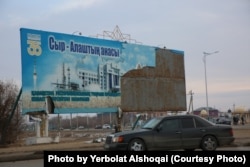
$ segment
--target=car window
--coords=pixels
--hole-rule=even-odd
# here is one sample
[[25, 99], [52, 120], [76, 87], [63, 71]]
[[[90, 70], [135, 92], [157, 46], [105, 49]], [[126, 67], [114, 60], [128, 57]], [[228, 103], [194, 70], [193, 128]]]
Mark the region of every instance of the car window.
[[179, 129], [179, 120], [177, 119], [167, 119], [163, 121], [160, 125], [161, 132], [162, 131], [168, 131], [175, 130]]
[[190, 128], [194, 128], [195, 127], [194, 123], [193, 118], [182, 118], [181, 121], [182, 127], [183, 129]]
[[162, 119], [160, 118], [153, 118], [149, 120], [141, 127], [144, 129], [151, 129], [155, 127]]
[[195, 119], [195, 123], [197, 128], [203, 127], [207, 127], [206, 126], [201, 120]]
[[205, 127], [213, 126], [214, 125], [210, 122], [204, 119], [199, 118], [201, 119], [195, 118], [195, 123], [197, 128], [204, 127]]

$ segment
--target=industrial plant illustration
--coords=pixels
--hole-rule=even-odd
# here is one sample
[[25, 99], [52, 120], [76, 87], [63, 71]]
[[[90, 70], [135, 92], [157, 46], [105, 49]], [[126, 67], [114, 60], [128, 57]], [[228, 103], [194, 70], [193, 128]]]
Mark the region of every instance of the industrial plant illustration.
[[63, 63], [62, 66], [61, 82], [55, 82], [51, 83], [54, 84], [58, 90], [78, 90], [85, 91], [106, 92], [111, 92], [116, 93], [120, 91], [120, 79], [123, 74], [122, 70], [118, 68], [117, 64], [113, 63], [99, 64], [97, 67], [96, 71], [91, 71], [91, 70], [79, 67], [79, 65], [76, 65], [76, 73], [78, 80], [78, 82], [71, 82], [72, 70], [70, 67], [67, 67], [67, 64]]

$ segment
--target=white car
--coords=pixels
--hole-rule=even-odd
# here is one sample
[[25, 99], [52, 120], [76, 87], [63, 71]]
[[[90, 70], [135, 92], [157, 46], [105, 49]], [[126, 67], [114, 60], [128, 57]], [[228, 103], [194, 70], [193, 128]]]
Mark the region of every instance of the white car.
[[79, 126], [78, 129], [84, 129], [84, 126]]
[[110, 129], [112, 127], [108, 124], [105, 124], [101, 127], [104, 129]]

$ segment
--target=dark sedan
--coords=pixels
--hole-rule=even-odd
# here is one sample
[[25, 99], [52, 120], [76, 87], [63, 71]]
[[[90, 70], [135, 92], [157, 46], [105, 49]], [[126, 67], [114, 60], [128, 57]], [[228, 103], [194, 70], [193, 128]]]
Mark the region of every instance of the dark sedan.
[[218, 147], [224, 145], [228, 145], [234, 141], [233, 131], [231, 126], [225, 125], [214, 124], [206, 120], [201, 117], [193, 115], [174, 115], [176, 116], [159, 117], [151, 119], [143, 125], [142, 129], [131, 131], [126, 131], [112, 134], [107, 137], [104, 146], [104, 150], [124, 150], [135, 151], [158, 150], [174, 150], [176, 149], [193, 150], [200, 148], [205, 151], [214, 151]]
[[224, 124], [231, 125], [232, 120], [229, 118], [224, 117], [220, 117], [216, 120], [216, 124]]

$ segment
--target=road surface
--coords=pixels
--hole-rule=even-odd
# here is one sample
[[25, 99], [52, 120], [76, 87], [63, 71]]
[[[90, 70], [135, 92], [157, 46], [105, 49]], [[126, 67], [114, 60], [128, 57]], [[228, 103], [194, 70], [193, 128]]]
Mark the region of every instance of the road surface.
[[[37, 159], [33, 160], [18, 161], [10, 162], [0, 162], [0, 166], [3, 167], [44, 167], [44, 159]], [[226, 147], [218, 148], [217, 151], [250, 151], [250, 147], [248, 146], [249, 147], [244, 146], [246, 147]], [[93, 151], [103, 150], [103, 148], [99, 147], [101, 148], [94, 148]], [[76, 150], [79, 151], [85, 151], [83, 150]], [[198, 149], [197, 149], [197, 151], [202, 151]]]

